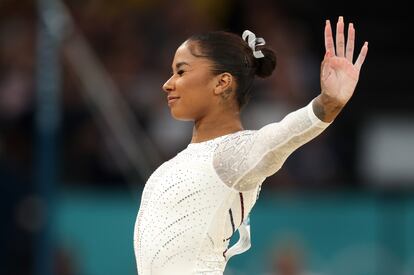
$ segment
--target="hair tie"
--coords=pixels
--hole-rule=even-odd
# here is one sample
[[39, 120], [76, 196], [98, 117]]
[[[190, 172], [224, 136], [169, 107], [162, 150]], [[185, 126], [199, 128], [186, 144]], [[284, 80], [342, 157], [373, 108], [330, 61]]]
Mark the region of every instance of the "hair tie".
[[248, 30], [245, 30], [242, 35], [242, 39], [246, 42], [252, 50], [255, 58], [263, 58], [264, 56], [261, 50], [256, 50], [257, 45], [258, 46], [262, 46], [265, 45], [265, 40], [262, 38], [256, 38], [256, 35], [252, 32]]

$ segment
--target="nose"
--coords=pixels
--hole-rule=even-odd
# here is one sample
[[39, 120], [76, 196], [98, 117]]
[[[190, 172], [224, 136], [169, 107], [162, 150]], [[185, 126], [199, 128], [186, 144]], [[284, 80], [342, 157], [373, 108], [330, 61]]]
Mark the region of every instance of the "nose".
[[171, 92], [173, 90], [174, 86], [173, 80], [173, 76], [172, 76], [164, 83], [163, 88], [163, 90], [167, 93]]

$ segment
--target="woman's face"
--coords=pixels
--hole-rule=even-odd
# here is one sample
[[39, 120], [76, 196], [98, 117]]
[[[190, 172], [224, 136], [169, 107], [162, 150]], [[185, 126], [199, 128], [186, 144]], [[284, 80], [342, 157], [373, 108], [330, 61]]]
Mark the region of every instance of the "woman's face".
[[185, 42], [176, 51], [172, 65], [173, 74], [163, 86], [163, 90], [167, 93], [167, 99], [173, 118], [181, 120], [197, 120], [206, 116], [212, 109], [215, 105], [217, 98], [214, 93], [217, 83], [217, 78], [211, 73], [212, 62], [205, 58], [195, 57], [190, 51], [189, 46], [191, 42]]

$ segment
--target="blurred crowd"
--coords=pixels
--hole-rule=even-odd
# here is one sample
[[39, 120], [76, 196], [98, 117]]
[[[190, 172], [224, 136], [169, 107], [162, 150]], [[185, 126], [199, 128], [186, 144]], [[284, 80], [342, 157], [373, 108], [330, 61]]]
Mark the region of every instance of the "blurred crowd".
[[[114, 2], [89, 0], [85, 1], [69, 1], [67, 5], [77, 29], [86, 39], [97, 58], [114, 82], [118, 92], [128, 101], [141, 131], [153, 141], [153, 147], [159, 153], [161, 161], [168, 159], [184, 148], [191, 138], [192, 123], [174, 121], [170, 116], [162, 86], [171, 73], [171, 63], [176, 48], [192, 34], [210, 30], [222, 29], [239, 33], [248, 28], [266, 39], [267, 44], [277, 51], [277, 72], [269, 79], [256, 81], [252, 100], [242, 114], [246, 129], [256, 129], [268, 123], [280, 120], [289, 112], [307, 104], [319, 91], [318, 77], [320, 57], [313, 44], [310, 30], [298, 20], [293, 19], [281, 4], [277, 5], [272, 1], [259, 1], [248, 7], [244, 1], [137, 1], [120, 1]], [[36, 107], [35, 95], [37, 84], [36, 74], [38, 17], [34, 1], [1, 1], [0, 38], [0, 181], [25, 185], [32, 181], [34, 156], [36, 147], [36, 131], [34, 122]], [[115, 141], [99, 124], [84, 96], [84, 90], [73, 67], [77, 60], [68, 60], [62, 49], [61, 64], [62, 68], [61, 103], [62, 117], [58, 134], [59, 176], [63, 184], [90, 185], [122, 185], [126, 180], [122, 170], [115, 163], [110, 148]], [[334, 138], [335, 130], [327, 130], [321, 137], [307, 145], [305, 150], [296, 151], [280, 172], [270, 179], [272, 186], [324, 186], [331, 182], [344, 183], [351, 179], [338, 151], [341, 150]]]

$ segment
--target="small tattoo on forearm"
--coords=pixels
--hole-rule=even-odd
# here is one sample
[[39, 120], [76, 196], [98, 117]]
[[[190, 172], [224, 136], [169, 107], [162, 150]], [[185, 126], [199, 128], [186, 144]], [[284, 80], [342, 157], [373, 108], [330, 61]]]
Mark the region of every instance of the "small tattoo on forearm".
[[330, 102], [327, 102], [321, 103], [318, 97], [314, 102], [313, 107], [314, 112], [317, 117], [321, 120], [326, 122], [331, 121], [341, 112], [343, 106], [338, 105]]

